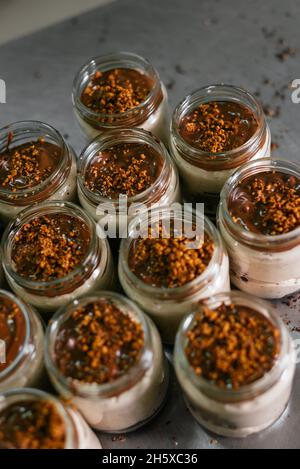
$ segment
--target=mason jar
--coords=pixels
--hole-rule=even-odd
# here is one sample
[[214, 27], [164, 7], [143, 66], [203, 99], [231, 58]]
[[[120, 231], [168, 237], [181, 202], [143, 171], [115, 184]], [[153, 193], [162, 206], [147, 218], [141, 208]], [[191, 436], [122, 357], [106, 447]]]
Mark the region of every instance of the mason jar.
[[[0, 441], [4, 448], [23, 449], [23, 447], [15, 447], [13, 439], [14, 431], [13, 424], [17, 417], [27, 420], [24, 414], [28, 408], [28, 416], [33, 406], [37, 412], [39, 404], [41, 409], [38, 425], [40, 424], [41, 415], [45, 415], [45, 405], [50, 405], [57, 423], [61, 424], [61, 429], [55, 426], [55, 438], [60, 430], [62, 440], [58, 449], [98, 449], [102, 448], [100, 441], [84, 420], [76, 408], [62, 402], [55, 397], [45, 392], [36, 389], [28, 388], [14, 388], [0, 395], [0, 426], [2, 436], [3, 440], [7, 430], [7, 440]], [[36, 437], [37, 443], [39, 438], [39, 431], [35, 435], [32, 427], [35, 422], [30, 421], [31, 425], [28, 429], [28, 433], [31, 438]], [[28, 447], [28, 436], [25, 429], [20, 433], [18, 426], [16, 430], [18, 437], [23, 436], [26, 441], [26, 450]], [[44, 447], [41, 448], [37, 445], [35, 440], [35, 445], [29, 449], [48, 449]], [[51, 439], [51, 434], [45, 436], [45, 428], [41, 437]], [[10, 412], [13, 413], [14, 419], [9, 419]], [[48, 425], [47, 430], [52, 431]], [[1, 419], [3, 415], [3, 422]]]
[[2, 304], [0, 318], [0, 379], [0, 392], [16, 387], [40, 387], [45, 381], [45, 375], [43, 354], [44, 340], [44, 334], [42, 322], [37, 312], [33, 310], [31, 306], [27, 305], [23, 301], [12, 294], [4, 290], [0, 290], [0, 304]]
[[[114, 53], [90, 59], [79, 71], [74, 78], [72, 98], [75, 115], [83, 132], [89, 141], [93, 139], [101, 133], [114, 128], [126, 128], [139, 127], [149, 131], [161, 139], [164, 143], [168, 143], [169, 123], [169, 115], [167, 91], [154, 67], [144, 58], [132, 53], [124, 52]], [[134, 107], [128, 109], [123, 112], [98, 112], [87, 106], [83, 102], [82, 97], [84, 91], [97, 72], [103, 73], [117, 69], [130, 72], [132, 70], [139, 72], [143, 78], [149, 81], [150, 90], [145, 100]]]
[[[105, 228], [106, 223], [110, 225], [115, 234], [119, 232], [119, 227], [125, 227], [137, 213], [149, 207], [162, 206], [167, 206], [180, 201], [180, 191], [177, 171], [173, 164], [165, 147], [159, 139], [143, 129], [115, 129], [106, 132], [95, 139], [83, 150], [79, 160], [78, 185], [78, 194], [81, 205], [87, 212]], [[103, 168], [105, 169], [109, 163], [108, 156], [117, 160], [122, 171], [128, 167], [127, 163], [122, 161], [123, 156], [122, 152], [126, 145], [131, 159], [134, 154], [143, 153], [142, 172], [148, 169], [147, 175], [154, 178], [149, 186], [133, 195], [128, 195], [115, 190], [113, 197], [101, 195], [101, 187], [89, 188], [89, 180], [93, 171], [98, 169], [101, 162], [99, 154], [103, 153]], [[132, 191], [132, 183], [128, 188]], [[141, 182], [139, 178], [137, 185]], [[149, 159], [147, 163], [147, 154]], [[148, 168], [144, 165], [148, 164]]]
[[[228, 179], [221, 193], [221, 200], [218, 213], [218, 225], [229, 254], [230, 262], [231, 282], [240, 289], [254, 295], [264, 298], [279, 298], [297, 291], [300, 287], [300, 225], [289, 232], [274, 235], [264, 234], [250, 230], [242, 224], [235, 222], [230, 213], [229, 206], [229, 201], [232, 195], [241, 185], [245, 179], [251, 176], [259, 176], [264, 173], [281, 174], [292, 178], [300, 184], [300, 168], [297, 164], [284, 161], [275, 161], [267, 159], [263, 159], [259, 161], [249, 163], [243, 166]], [[249, 215], [245, 212], [245, 217]], [[240, 207], [242, 208], [242, 201]]]
[[[59, 132], [47, 124], [36, 121], [22, 121], [8, 125], [0, 130], [0, 218], [6, 224], [21, 211], [28, 206], [48, 200], [54, 200], [73, 201], [76, 196], [76, 178], [77, 170], [75, 152], [68, 146]], [[28, 162], [33, 166], [28, 175], [24, 174], [26, 168], [18, 158], [22, 159], [22, 151], [34, 146], [38, 147], [31, 151], [37, 155], [31, 154], [32, 160]], [[44, 178], [36, 179], [41, 172], [45, 171]], [[11, 162], [11, 169], [6, 163]], [[27, 161], [29, 155], [25, 155]]]
[[[122, 239], [120, 248], [118, 269], [120, 282], [126, 294], [142, 308], [155, 322], [161, 334], [164, 343], [173, 344], [176, 333], [183, 316], [190, 311], [192, 305], [207, 296], [230, 289], [228, 257], [220, 236], [214, 225], [200, 212], [185, 212], [179, 204], [177, 208], [164, 208], [146, 212], [134, 218], [129, 225], [127, 239]], [[151, 220], [151, 227], [158, 227], [159, 223], [167, 224], [174, 222], [175, 230], [180, 231], [182, 227], [188, 231], [194, 225], [199, 224], [199, 229], [203, 228], [204, 236], [213, 241], [213, 254], [205, 270], [193, 280], [181, 285], [170, 288], [154, 286], [136, 275], [131, 269], [129, 264], [132, 257], [132, 248], [137, 237], [137, 227], [144, 238], [149, 226], [149, 220]]]
[[[19, 296], [42, 312], [53, 312], [59, 307], [74, 299], [98, 289], [113, 287], [115, 280], [113, 263], [110, 248], [107, 240], [90, 216], [77, 206], [70, 202], [51, 201], [28, 208], [9, 224], [2, 239], [2, 251], [3, 265], [6, 278], [12, 290]], [[36, 272], [41, 270], [41, 254], [43, 250], [43, 262], [47, 262], [50, 270], [53, 262], [55, 267], [60, 267], [70, 260], [66, 253], [62, 252], [62, 259], [53, 259], [56, 247], [51, 245], [51, 239], [46, 237], [42, 246], [37, 248], [38, 252], [32, 251], [31, 243], [26, 238], [26, 244], [22, 244], [21, 248], [28, 249], [30, 253], [21, 254], [29, 264], [21, 263], [18, 267], [15, 260], [20, 233], [24, 234], [29, 227], [49, 219], [56, 220], [62, 237], [62, 242], [69, 238], [71, 230], [77, 231], [77, 238], [71, 242], [79, 244], [80, 261], [68, 270], [66, 276], [63, 272], [58, 275], [51, 274], [48, 281], [47, 265], [41, 278], [36, 278], [30, 259], [37, 263]], [[30, 269], [30, 274], [23, 270], [27, 265]]]
[[[235, 291], [229, 293], [222, 293], [202, 301], [182, 322], [176, 338], [175, 351], [175, 368], [177, 377], [184, 394], [185, 400], [191, 413], [199, 423], [209, 430], [217, 434], [232, 437], [244, 437], [262, 430], [273, 424], [281, 415], [287, 406], [290, 397], [295, 369], [295, 354], [293, 344], [287, 329], [272, 306], [266, 302], [241, 292]], [[193, 328], [197, 315], [202, 315], [205, 307], [213, 311], [223, 303], [246, 307], [267, 318], [270, 322], [279, 332], [279, 353], [270, 370], [257, 379], [236, 389], [232, 387], [221, 387], [213, 381], [206, 378], [196, 373], [190, 363], [186, 353], [186, 347], [188, 343], [188, 333]], [[199, 341], [201, 336], [197, 336]]]
[[[45, 359], [48, 372], [54, 386], [60, 395], [74, 403], [89, 424], [94, 428], [101, 431], [118, 433], [130, 431], [144, 424], [158, 412], [164, 403], [168, 386], [168, 368], [158, 331], [150, 319], [142, 313], [136, 305], [125, 297], [115, 293], [101, 291], [92, 296], [72, 302], [57, 312], [47, 329], [45, 348]], [[67, 336], [65, 326], [72, 313], [91, 304], [112, 305], [120, 310], [120, 314], [127, 315], [143, 328], [143, 342], [141, 352], [138, 360], [130, 365], [124, 373], [100, 384], [95, 382], [87, 382], [67, 376], [62, 371], [58, 362], [57, 341]], [[72, 341], [72, 347], [76, 347], [76, 339], [72, 336], [68, 341], [68, 345]], [[80, 337], [89, 340], [81, 332]], [[107, 349], [105, 353], [110, 353]]]
[[[234, 171], [246, 162], [270, 156], [270, 148], [271, 140], [270, 131], [261, 106], [249, 92], [234, 86], [221, 84], [203, 87], [184, 98], [178, 105], [173, 113], [170, 132], [170, 152], [178, 168], [181, 179], [184, 198], [189, 201], [205, 203], [205, 210], [208, 215], [215, 216], [221, 190], [225, 182]], [[197, 148], [197, 145], [187, 141], [182, 134], [181, 127], [185, 119], [201, 105], [214, 102], [221, 103], [230, 106], [238, 105], [240, 110], [244, 109], [254, 122], [253, 134], [241, 146], [228, 150], [214, 153]]]

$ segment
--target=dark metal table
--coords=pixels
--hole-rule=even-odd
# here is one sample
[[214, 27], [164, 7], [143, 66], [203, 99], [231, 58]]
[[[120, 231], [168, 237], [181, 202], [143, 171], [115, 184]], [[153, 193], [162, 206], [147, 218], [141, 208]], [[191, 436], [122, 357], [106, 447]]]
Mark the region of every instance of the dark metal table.
[[[0, 77], [7, 82], [7, 104], [0, 104], [0, 126], [17, 120], [28, 119], [42, 120], [56, 127], [79, 153], [83, 147], [84, 141], [74, 121], [70, 96], [74, 73], [89, 57], [120, 49], [133, 51], [147, 57], [155, 64], [168, 88], [172, 108], [187, 92], [207, 84], [221, 82], [236, 84], [256, 93], [262, 101], [269, 119], [273, 140], [273, 155], [279, 157], [300, 162], [300, 134], [299, 130], [300, 106], [291, 102], [291, 81], [299, 76], [300, 33], [299, 28], [300, 2], [275, 0], [246, 2], [235, 0], [120, 0], [93, 11], [0, 47]], [[172, 380], [169, 399], [165, 408], [153, 421], [143, 428], [125, 436], [100, 435], [103, 446], [109, 448], [211, 448], [300, 447], [300, 364], [296, 374], [293, 395], [289, 407], [280, 420], [271, 428], [258, 435], [242, 440], [220, 438], [209, 434], [196, 424], [186, 409], [174, 376]], [[300, 294], [274, 303], [295, 337], [299, 337], [300, 315]]]

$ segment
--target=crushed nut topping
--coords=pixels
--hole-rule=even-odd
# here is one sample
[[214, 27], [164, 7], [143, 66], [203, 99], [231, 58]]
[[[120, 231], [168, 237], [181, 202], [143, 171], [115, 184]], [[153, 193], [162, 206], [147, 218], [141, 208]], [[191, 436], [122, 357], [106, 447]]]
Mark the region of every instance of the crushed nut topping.
[[152, 79], [143, 73], [133, 69], [124, 68], [112, 69], [104, 72], [98, 71], [90, 78], [90, 81], [82, 93], [81, 98], [82, 103], [87, 107], [100, 114], [123, 113], [134, 108], [144, 102], [148, 96], [153, 86]]
[[232, 304], [228, 305], [222, 304], [213, 310], [205, 306], [201, 306], [201, 312], [196, 314], [194, 325], [187, 333], [188, 342], [185, 349], [186, 356], [196, 374], [216, 384], [221, 388], [238, 389], [259, 379], [272, 368], [280, 349], [280, 330], [273, 325], [269, 319], [262, 314], [248, 307]]
[[57, 366], [66, 377], [87, 383], [94, 383], [101, 384], [113, 381], [125, 374], [139, 361], [144, 344], [144, 334], [141, 324], [135, 320], [128, 314], [122, 311], [110, 301], [99, 300], [88, 304], [73, 311], [70, 316], [61, 326], [56, 339], [55, 352]]
[[13, 239], [12, 258], [16, 272], [20, 275], [34, 281], [48, 281], [64, 277], [70, 273], [81, 263], [85, 256], [90, 242], [90, 234], [88, 226], [82, 221], [74, 216], [56, 213], [58, 214], [44, 215], [38, 216], [23, 225]]
[[104, 197], [115, 199], [121, 194], [130, 197], [134, 196], [144, 191], [152, 185], [158, 177], [161, 171], [163, 163], [161, 155], [149, 145], [140, 143], [125, 143], [121, 144], [117, 144], [98, 153], [93, 159], [87, 168], [85, 175], [85, 184], [88, 189], [99, 194]]
[[175, 288], [186, 284], [202, 274], [208, 265], [212, 257], [214, 250], [214, 243], [212, 239], [205, 235], [203, 243], [199, 239], [199, 246], [195, 249], [189, 247], [189, 243], [197, 241], [182, 235], [177, 237], [171, 230], [169, 238], [164, 238], [160, 227], [159, 237], [151, 237], [151, 227], [149, 230], [149, 238], [139, 238], [132, 243], [128, 260], [131, 271], [144, 282], [155, 287]]
[[228, 205], [230, 214], [234, 222], [240, 224], [247, 230], [254, 232], [273, 236], [290, 232], [300, 226], [300, 178], [279, 172], [270, 171], [253, 175], [246, 178], [234, 189], [230, 195]]
[[47, 142], [41, 138], [35, 142], [27, 143], [17, 146], [11, 149], [9, 147], [0, 154], [0, 184], [3, 188], [12, 192], [23, 189], [31, 188], [36, 186], [48, 179], [57, 167], [62, 155], [61, 149], [57, 145]]
[[192, 146], [202, 151], [213, 153], [218, 153], [232, 150], [239, 147], [249, 140], [255, 132], [258, 125], [254, 115], [247, 107], [238, 103], [224, 101], [214, 101], [201, 104], [185, 116], [183, 118], [179, 125], [179, 131], [184, 140]]
[[0, 448], [13, 449], [64, 449], [65, 443], [65, 424], [52, 403], [46, 401], [24, 400], [10, 405], [0, 412]]

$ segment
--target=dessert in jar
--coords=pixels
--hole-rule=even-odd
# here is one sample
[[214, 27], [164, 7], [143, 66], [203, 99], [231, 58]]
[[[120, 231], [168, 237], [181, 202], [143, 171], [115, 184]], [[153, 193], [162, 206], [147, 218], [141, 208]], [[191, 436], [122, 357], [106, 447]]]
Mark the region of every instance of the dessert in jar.
[[170, 151], [175, 161], [182, 179], [183, 195], [186, 200], [205, 203], [206, 214], [215, 216], [216, 210], [219, 200], [219, 194], [225, 182], [232, 173], [244, 163], [261, 158], [270, 156], [270, 132], [260, 105], [253, 96], [243, 89], [228, 85], [213, 85], [202, 88], [188, 96], [177, 106], [174, 112], [171, 124]]
[[[158, 327], [164, 343], [173, 343], [178, 327], [183, 316], [190, 311], [191, 305], [204, 297], [229, 289], [229, 262], [219, 234], [213, 224], [200, 213], [183, 211], [183, 206], [175, 208], [165, 208], [143, 213], [132, 220], [129, 226], [129, 237], [121, 241], [118, 270], [121, 284], [126, 294], [140, 305], [142, 309], [150, 315]], [[140, 228], [137, 236], [138, 226]]]
[[13, 218], [21, 211], [28, 206], [51, 199], [71, 201], [76, 197], [76, 159], [73, 151], [65, 142], [61, 134], [52, 127], [41, 122], [33, 121], [24, 121], [14, 123], [5, 127], [0, 130], [0, 219], [6, 223]]
[[299, 290], [300, 286], [300, 168], [297, 164], [281, 161], [272, 161], [268, 159], [264, 159], [257, 162], [249, 163], [238, 170], [226, 183], [222, 192], [218, 218], [219, 227], [227, 248], [231, 263], [231, 280], [240, 289], [263, 298], [279, 298]]
[[287, 329], [270, 304], [245, 293], [235, 291], [231, 293], [223, 293], [202, 301], [183, 321], [176, 337], [175, 354], [175, 370], [189, 409], [198, 422], [209, 430], [221, 435], [232, 437], [244, 437], [262, 430], [274, 423], [281, 416], [287, 405], [290, 397], [295, 368], [295, 354], [293, 345]]
[[16, 388], [6, 392], [0, 396], [0, 449], [100, 449], [101, 445], [99, 440], [76, 409], [68, 405], [61, 402], [55, 397], [47, 393], [34, 389], [28, 388], [20, 389]]
[[137, 306], [126, 298], [118, 294], [107, 292], [98, 292], [93, 296], [75, 301], [57, 312], [47, 329], [45, 353], [46, 365], [51, 379], [59, 394], [74, 403], [86, 420], [93, 428], [109, 432], [121, 432], [133, 430], [147, 421], [156, 414], [163, 404], [168, 384], [168, 368], [157, 329], [149, 318], [143, 314]]
[[12, 294], [4, 290], [0, 290], [0, 392], [16, 387], [26, 387], [31, 386], [38, 387], [42, 385], [45, 377], [43, 356], [44, 338], [43, 326], [37, 313], [28, 305]]
[[80, 69], [74, 80], [72, 97], [75, 115], [85, 135], [90, 140], [109, 129], [118, 128], [138, 127], [149, 131], [161, 139], [164, 143], [168, 143], [169, 117], [167, 91], [160, 79], [157, 72], [147, 60], [135, 54], [126, 52], [119, 52], [91, 59]]
[[45, 312], [53, 312], [59, 307], [74, 299], [98, 289], [111, 288], [114, 284], [114, 271], [111, 253], [106, 237], [100, 235], [100, 226], [97, 233], [95, 223], [83, 210], [70, 202], [51, 201], [28, 208], [9, 224], [2, 239], [2, 250], [3, 264], [7, 281], [14, 292], [30, 304]]
[[141, 129], [109, 130], [94, 140], [82, 153], [79, 160], [78, 193], [81, 205], [94, 219], [102, 221], [103, 225], [110, 223], [117, 229], [123, 227], [127, 229], [128, 222], [144, 207], [167, 206], [180, 201], [180, 192], [177, 172], [164, 145], [153, 135]]

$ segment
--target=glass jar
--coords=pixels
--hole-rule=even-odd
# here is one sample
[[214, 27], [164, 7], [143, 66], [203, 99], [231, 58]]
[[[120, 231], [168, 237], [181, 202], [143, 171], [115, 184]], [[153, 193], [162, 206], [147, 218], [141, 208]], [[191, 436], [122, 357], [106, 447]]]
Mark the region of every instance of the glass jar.
[[248, 176], [267, 171], [279, 172], [300, 178], [300, 168], [297, 164], [281, 161], [273, 161], [269, 159], [248, 163], [233, 174], [226, 183], [221, 194], [221, 200], [218, 213], [218, 225], [229, 254], [231, 274], [231, 279], [234, 285], [247, 292], [263, 298], [280, 298], [299, 290], [300, 286], [300, 226], [290, 232], [273, 236], [256, 233], [249, 231], [233, 221], [228, 208], [229, 197], [233, 190]]
[[[109, 224], [117, 233], [120, 225], [125, 228], [130, 221], [136, 214], [142, 210], [142, 207], [167, 206], [180, 201], [180, 191], [177, 171], [174, 166], [165, 147], [158, 138], [155, 137], [150, 133], [141, 129], [125, 129], [119, 130], [115, 129], [106, 132], [102, 135], [96, 138], [82, 153], [79, 160], [78, 191], [79, 199], [82, 206], [95, 220], [103, 220], [103, 226]], [[154, 151], [162, 158], [162, 165], [161, 172], [151, 186], [142, 192], [133, 196], [125, 197], [125, 208], [119, 198], [115, 199], [101, 196], [99, 193], [91, 191], [86, 184], [86, 175], [88, 168], [92, 165], [95, 160], [98, 153], [119, 144], [137, 143], [149, 146]]]
[[[168, 385], [168, 366], [164, 355], [160, 337], [156, 328], [150, 319], [142, 313], [136, 305], [125, 297], [115, 293], [107, 292], [99, 292], [93, 296], [77, 300], [58, 311], [49, 325], [46, 333], [45, 358], [47, 369], [54, 386], [61, 396], [73, 402], [89, 424], [95, 429], [113, 433], [130, 431], [144, 424], [158, 412], [164, 403]], [[91, 302], [105, 300], [113, 304], [124, 313], [128, 314], [142, 325], [144, 336], [144, 344], [139, 361], [129, 369], [127, 373], [110, 382], [102, 384], [93, 383], [91, 384], [73, 380], [64, 376], [56, 364], [55, 351], [55, 343], [59, 329], [69, 317], [73, 311]]]
[[80, 414], [75, 408], [70, 406], [66, 403], [63, 403], [53, 396], [45, 392], [36, 389], [28, 388], [21, 389], [17, 388], [6, 392], [0, 396], [0, 414], [11, 405], [15, 405], [22, 402], [50, 402], [53, 406], [63, 422], [65, 429], [65, 445], [64, 449], [98, 449], [102, 448], [101, 444], [98, 438], [88, 426]]
[[36, 142], [40, 139], [44, 139], [46, 143], [49, 143], [58, 147], [61, 153], [54, 170], [45, 180], [31, 187], [19, 188], [16, 190], [8, 189], [0, 183], [0, 219], [7, 223], [21, 211], [28, 206], [48, 200], [58, 200], [71, 201], [75, 199], [76, 195], [76, 175], [77, 171], [76, 158], [73, 150], [68, 146], [59, 132], [47, 124], [36, 121], [22, 121], [8, 125], [0, 130], [0, 154], [8, 149], [13, 149], [20, 146]]
[[[205, 203], [205, 210], [208, 215], [215, 216], [216, 211], [219, 200], [219, 194], [225, 182], [232, 173], [245, 162], [270, 156], [270, 148], [271, 140], [270, 131], [265, 119], [261, 106], [251, 94], [239, 87], [221, 84], [204, 87], [189, 95], [181, 101], [174, 111], [171, 123], [170, 152], [178, 168], [182, 181], [184, 198], [189, 201]], [[182, 119], [201, 104], [213, 101], [224, 101], [236, 103], [245, 107], [253, 113], [258, 125], [256, 130], [252, 137], [241, 146], [231, 150], [220, 153], [212, 153], [200, 150], [187, 143], [180, 134], [179, 127]]]
[[[81, 208], [70, 202], [51, 201], [27, 208], [14, 220], [7, 227], [2, 240], [2, 251], [3, 265], [7, 281], [14, 292], [42, 312], [54, 312], [56, 309], [74, 299], [98, 289], [113, 287], [115, 283], [113, 262], [109, 245], [107, 240], [101, 231], [100, 227], [96, 227], [95, 222]], [[46, 215], [58, 215], [72, 216], [89, 231], [90, 237], [83, 260], [67, 276], [46, 281], [36, 281], [21, 275], [17, 272], [12, 260], [15, 238], [24, 225], [39, 217]]]
[[[163, 343], [173, 344], [176, 333], [183, 316], [190, 311], [192, 304], [197, 302], [202, 298], [230, 289], [229, 276], [229, 261], [220, 236], [215, 227], [207, 217], [193, 211], [189, 218], [180, 204], [178, 208], [168, 208], [156, 209], [150, 212], [146, 212], [133, 219], [128, 228], [128, 238], [121, 241], [118, 270], [121, 284], [126, 294], [142, 308], [145, 312], [149, 314], [156, 324], [162, 337]], [[202, 274], [184, 285], [172, 288], [160, 288], [146, 283], [132, 272], [129, 266], [129, 260], [130, 252], [133, 241], [136, 237], [136, 230], [139, 225], [141, 232], [148, 229], [151, 214], [151, 226], [157, 225], [161, 220], [162, 224], [167, 220], [174, 220], [174, 226], [184, 225], [185, 228], [200, 221], [203, 226], [204, 232], [214, 241], [214, 249], [212, 257], [208, 265]]]
[[[145, 59], [135, 54], [126, 52], [118, 52], [91, 59], [80, 69], [74, 79], [72, 96], [74, 111], [81, 128], [89, 141], [93, 139], [98, 135], [107, 130], [115, 128], [125, 128], [140, 127], [151, 132], [162, 140], [165, 144], [168, 142], [169, 124], [169, 115], [167, 91], [154, 67]], [[136, 70], [150, 78], [153, 83], [153, 87], [145, 101], [133, 108], [121, 113], [104, 114], [96, 112], [84, 105], [81, 99], [82, 92], [88, 84], [92, 76], [98, 71], [106, 72], [105, 71], [118, 68], [123, 68]]]
[[[15, 356], [8, 365], [1, 370], [0, 366], [0, 392], [16, 387], [28, 387], [32, 386], [37, 387], [41, 386], [45, 381], [44, 361], [43, 357], [44, 337], [44, 333], [42, 323], [38, 314], [28, 305], [12, 294], [4, 290], [0, 290], [0, 297], [8, 300], [16, 305], [22, 316], [24, 324], [24, 337], [23, 342], [20, 346]], [[11, 344], [5, 344], [3, 352], [4, 352], [5, 361], [8, 354]], [[0, 331], [0, 339], [5, 342], [5, 337], [1, 337]]]
[[[234, 291], [230, 293], [222, 293], [201, 302], [183, 321], [177, 334], [174, 357], [176, 374], [183, 391], [188, 408], [199, 423], [212, 432], [229, 437], [244, 437], [262, 430], [274, 423], [280, 416], [286, 408], [290, 397], [295, 369], [295, 354], [291, 338], [286, 328], [276, 312], [269, 303], [238, 291]], [[196, 375], [187, 358], [185, 352], [187, 341], [187, 332], [193, 327], [195, 315], [201, 313], [202, 305], [214, 310], [222, 303], [248, 307], [268, 318], [271, 322], [280, 332], [280, 350], [279, 355], [270, 371], [266, 373], [259, 379], [238, 389], [220, 388], [214, 383], [200, 376]]]

